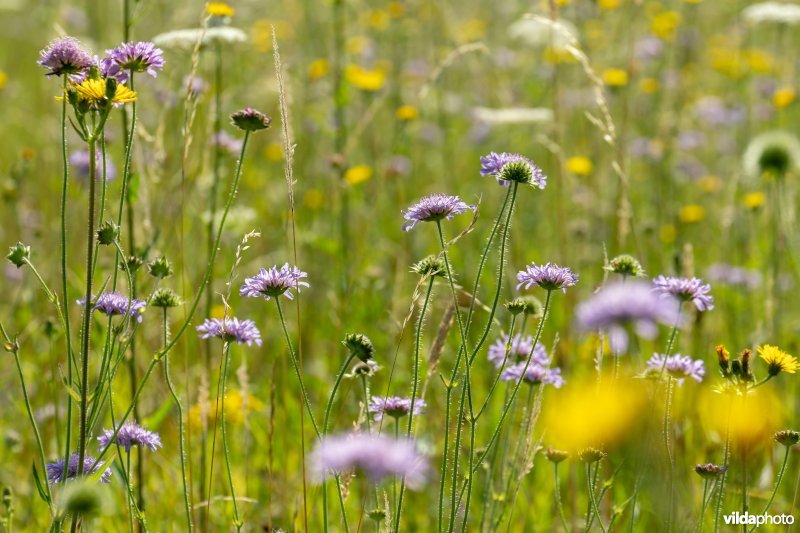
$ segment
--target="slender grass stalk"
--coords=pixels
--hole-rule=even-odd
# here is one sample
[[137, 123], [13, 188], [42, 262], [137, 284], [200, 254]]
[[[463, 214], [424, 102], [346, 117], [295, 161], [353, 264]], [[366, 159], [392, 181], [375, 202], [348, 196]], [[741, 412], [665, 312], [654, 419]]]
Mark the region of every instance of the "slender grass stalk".
[[702, 533], [704, 526], [704, 521], [705, 513], [707, 506], [707, 499], [709, 484], [709, 480], [704, 478], [703, 485], [703, 492], [701, 506], [701, 511], [697, 527], [697, 530]]
[[[714, 532], [718, 533], [721, 514], [724, 501], [724, 494], [727, 469], [721, 474], [718, 484], [719, 485], [715, 513]], [[730, 450], [731, 426], [731, 419], [733, 412], [733, 404], [732, 400], [729, 404], [728, 416], [726, 426], [726, 433], [722, 466], [728, 466]]]
[[667, 375], [667, 384], [662, 431], [668, 460], [669, 476], [669, 489], [668, 506], [666, 530], [670, 531], [672, 527], [672, 518], [674, 505], [675, 489], [674, 477], [675, 461], [674, 452], [671, 441], [672, 406], [674, 387], [674, 379], [671, 375]]
[[[791, 446], [785, 446], [785, 452], [781, 467], [776, 479], [775, 485], [769, 499], [761, 512], [762, 515], [768, 512], [772, 504], [780, 486], [785, 473], [791, 448]], [[755, 530], [757, 526], [753, 526], [750, 530], [751, 533]]]
[[[594, 470], [594, 474], [592, 474], [591, 463], [586, 463], [586, 472], [590, 510], [593, 516], [595, 516], [600, 527], [603, 533], [606, 533], [607, 530], [602, 521], [599, 511], [595, 495], [596, 479], [597, 481], [598, 474], [600, 467], [600, 463], [598, 460]], [[587, 522], [586, 532], [588, 532], [592, 524], [592, 520], [590, 518]]]
[[[408, 417], [408, 421], [406, 433], [406, 438], [411, 438], [412, 434], [413, 420], [419, 377], [419, 369], [421, 342], [422, 332], [424, 325], [424, 321], [433, 288], [435, 277], [431, 276], [429, 280], [422, 308], [418, 319], [415, 340], [414, 362], [411, 393], [411, 402]], [[402, 478], [400, 485], [399, 494], [395, 516], [395, 521], [394, 530], [399, 531], [400, 522], [405, 486], [405, 478]], [[441, 238], [441, 229], [439, 224], [440, 233]]]
[[559, 483], [558, 462], [554, 462], [554, 494], [556, 506], [559, 516], [560, 520], [565, 532], [568, 533], [570, 530], [567, 523], [564, 512], [561, 500], [560, 488]]
[[[181, 465], [181, 472], [184, 496], [184, 508], [186, 515], [186, 529], [191, 533], [194, 529], [192, 518], [192, 507], [190, 503], [191, 492], [187, 477], [187, 459], [185, 447], [184, 417], [182, 404], [171, 378], [169, 363], [169, 352], [164, 357], [164, 378], [169, 390], [175, 404], [178, 415], [179, 448]], [[169, 338], [169, 330], [168, 313], [167, 308], [163, 308], [163, 332], [164, 336], [163, 341], [165, 346]]]
[[234, 509], [234, 524], [238, 533], [243, 525], [240, 515], [234, 487], [227, 430], [225, 405], [226, 391], [230, 361], [230, 352], [231, 344], [227, 343], [223, 358], [223, 372], [221, 382], [221, 391], [220, 395], [221, 411], [221, 426], [223, 450], [229, 487]]

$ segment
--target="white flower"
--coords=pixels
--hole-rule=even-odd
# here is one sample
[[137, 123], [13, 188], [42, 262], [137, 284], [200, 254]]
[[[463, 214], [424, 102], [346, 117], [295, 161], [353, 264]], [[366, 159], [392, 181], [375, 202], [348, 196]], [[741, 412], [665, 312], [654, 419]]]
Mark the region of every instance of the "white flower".
[[800, 5], [787, 3], [775, 2], [764, 2], [752, 5], [743, 10], [742, 15], [749, 24], [770, 23], [783, 23], [792, 25], [800, 23]]
[[201, 38], [204, 45], [217, 42], [226, 43], [232, 43], [245, 42], [247, 39], [245, 32], [237, 28], [227, 26], [225, 27], [213, 27], [203, 30], [202, 28], [190, 29], [176, 30], [160, 34], [153, 38], [153, 42], [157, 45], [166, 48], [193, 48]]
[[548, 108], [524, 108], [520, 107], [498, 108], [477, 107], [473, 109], [473, 115], [478, 121], [492, 125], [497, 124], [536, 123], [544, 123], [553, 121], [553, 111]]
[[578, 29], [570, 22], [561, 18], [554, 23], [542, 17], [525, 17], [513, 23], [509, 28], [509, 34], [513, 39], [517, 39], [532, 47], [545, 47], [549, 46], [555, 49], [563, 49], [577, 40]]

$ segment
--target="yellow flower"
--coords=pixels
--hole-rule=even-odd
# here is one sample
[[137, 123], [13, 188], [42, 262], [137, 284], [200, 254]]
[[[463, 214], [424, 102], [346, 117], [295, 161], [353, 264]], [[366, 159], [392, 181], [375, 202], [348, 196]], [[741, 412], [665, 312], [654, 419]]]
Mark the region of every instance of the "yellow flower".
[[[749, 448], [768, 441], [769, 437], [778, 429], [785, 415], [782, 403], [770, 388], [760, 388], [750, 392], [746, 396], [739, 394], [737, 388], [727, 388], [717, 391], [702, 390], [697, 398], [699, 415], [701, 422], [700, 426], [722, 436], [729, 435], [731, 441], [743, 447]], [[734, 417], [727, 416], [728, 412], [734, 412]]]
[[565, 49], [555, 48], [549, 46], [544, 49], [544, 60], [552, 64], [558, 64], [563, 63], [567, 64], [578, 62], [574, 55]]
[[368, 22], [370, 26], [378, 30], [383, 30], [389, 27], [390, 19], [390, 15], [386, 10], [376, 9], [369, 12], [368, 17]]
[[0, 90], [2, 90], [6, 85], [8, 80], [8, 76], [7, 75], [4, 71], [0, 70]]
[[788, 354], [775, 346], [769, 345], [763, 345], [758, 348], [758, 355], [768, 364], [768, 372], [770, 376], [775, 376], [781, 372], [794, 373], [800, 368], [800, 363], [795, 357]]
[[307, 191], [303, 196], [302, 200], [304, 205], [310, 209], [315, 210], [321, 208], [324, 204], [325, 200], [325, 196], [321, 190], [315, 188]]
[[718, 191], [722, 185], [722, 180], [717, 176], [712, 175], [708, 175], [701, 178], [698, 182], [699, 186], [704, 192], [711, 193]]
[[223, 305], [214, 305], [211, 309], [210, 316], [211, 314], [211, 318], [215, 318], [222, 319], [225, 317], [225, 306]]
[[224, 2], [209, 2], [207, 6], [207, 11], [208, 15], [222, 17], [232, 17], [235, 11], [233, 7], [228, 4]]
[[784, 87], [776, 90], [773, 95], [772, 100], [775, 107], [779, 108], [783, 108], [787, 107], [794, 102], [796, 95], [795, 90], [790, 87]]
[[348, 82], [359, 89], [366, 91], [378, 91], [384, 86], [386, 79], [385, 71], [378, 69], [365, 69], [357, 65], [348, 65], [345, 70], [345, 76]]
[[738, 52], [729, 48], [723, 47], [716, 47], [711, 49], [711, 64], [713, 68], [733, 78], [740, 78], [746, 71], [746, 66]]
[[627, 85], [629, 80], [627, 72], [623, 69], [611, 68], [604, 71], [602, 77], [605, 84], [611, 87], [621, 87]]
[[748, 64], [751, 71], [758, 73], [770, 73], [774, 68], [775, 60], [769, 53], [756, 49], [750, 49], [745, 52], [745, 56]]
[[485, 35], [487, 25], [485, 21], [481, 19], [470, 19], [461, 24], [457, 31], [456, 38], [459, 43], [466, 43], [482, 39]]
[[673, 11], [665, 11], [652, 17], [651, 24], [651, 29], [654, 34], [659, 37], [666, 40], [670, 39], [673, 37], [681, 19], [680, 13]]
[[682, 207], [679, 212], [679, 220], [683, 223], [688, 224], [701, 222], [705, 217], [705, 208], [699, 205], [691, 204]]
[[588, 175], [592, 172], [593, 168], [592, 162], [589, 158], [581, 156], [575, 156], [569, 158], [566, 162], [566, 167], [568, 171], [574, 174], [582, 176]]
[[411, 105], [401, 105], [396, 111], [395, 114], [397, 119], [403, 121], [409, 121], [413, 120], [417, 118], [419, 114], [417, 108]]
[[612, 10], [617, 8], [621, 5], [621, 0], [599, 0], [598, 4], [601, 9], [608, 10]]
[[[106, 79], [88, 79], [74, 86], [79, 98], [79, 99], [87, 102], [92, 105], [96, 105], [106, 100]], [[123, 104], [136, 101], [136, 93], [122, 84], [118, 84], [111, 102], [115, 104]]]
[[657, 80], [651, 77], [645, 77], [640, 80], [638, 84], [639, 89], [642, 93], [647, 94], [652, 94], [656, 92], [659, 88], [659, 84]]
[[752, 209], [756, 209], [760, 207], [765, 203], [766, 199], [766, 195], [761, 192], [752, 192], [745, 194], [743, 199], [744, 203], [747, 207]]
[[360, 35], [356, 35], [351, 37], [347, 39], [346, 44], [346, 48], [349, 53], [355, 55], [360, 55], [364, 53], [368, 48], [371, 42], [367, 36]]
[[659, 236], [661, 241], [666, 244], [670, 244], [674, 242], [676, 238], [677, 234], [676, 230], [674, 225], [670, 224], [666, 224], [660, 228], [659, 232]]
[[390, 15], [394, 18], [398, 18], [402, 17], [405, 12], [405, 8], [403, 4], [398, 1], [394, 1], [389, 4], [388, 8]]
[[368, 180], [372, 177], [373, 171], [371, 167], [367, 165], [358, 165], [353, 167], [348, 168], [344, 175], [344, 180], [351, 186], [362, 183]]
[[265, 155], [268, 160], [275, 162], [283, 160], [283, 146], [279, 143], [271, 143], [267, 145], [265, 151]]
[[317, 80], [324, 77], [328, 74], [330, 70], [330, 66], [328, 60], [321, 58], [315, 60], [310, 63], [308, 70], [308, 75], [311, 80]]
[[[264, 404], [257, 398], [251, 394], [244, 395], [241, 390], [233, 390], [227, 392], [224, 405], [226, 422], [237, 424], [243, 422], [247, 414], [259, 411], [264, 408]], [[190, 425], [194, 428], [200, 428], [203, 422], [208, 425], [212, 425], [214, 423], [218, 409], [212, 407], [213, 400], [195, 404], [189, 409], [189, 419]], [[221, 407], [221, 401], [219, 404], [217, 407]]]

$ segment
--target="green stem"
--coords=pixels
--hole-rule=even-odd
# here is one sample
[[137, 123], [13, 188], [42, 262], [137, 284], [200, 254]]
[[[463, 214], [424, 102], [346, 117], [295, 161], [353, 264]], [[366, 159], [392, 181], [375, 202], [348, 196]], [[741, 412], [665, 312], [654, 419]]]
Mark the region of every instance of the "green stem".
[[[590, 505], [592, 513], [597, 519], [597, 521], [603, 533], [606, 533], [606, 528], [602, 522], [594, 492], [596, 484], [597, 475], [600, 468], [600, 464], [598, 460], [593, 477], [591, 473], [591, 466], [588, 462], [586, 465], [586, 472]], [[587, 530], [591, 525], [592, 522], [589, 520]]]
[[709, 480], [704, 478], [703, 487], [703, 493], [701, 507], [701, 511], [697, 529], [701, 533], [702, 533], [704, 526], [704, 519], [705, 513], [707, 506], [707, 500]]
[[[727, 469], [722, 472], [719, 482], [719, 487], [715, 512], [715, 519], [714, 532], [718, 533], [720, 520], [724, 498], [724, 493]], [[731, 419], [733, 411], [733, 407], [732, 402], [730, 402], [728, 412], [726, 434], [723, 456], [723, 466], [728, 466], [730, 450], [730, 445]]]
[[565, 532], [566, 533], [570, 531], [566, 520], [561, 500], [559, 481], [558, 468], [558, 462], [554, 462], [554, 489], [555, 501], [560, 520]]
[[[768, 501], [763, 509], [761, 515], [766, 514], [769, 510], [772, 504], [780, 486], [785, 473], [791, 448], [791, 446], [785, 446], [785, 451], [783, 461], [781, 467], [777, 476], [775, 485]], [[755, 526], [749, 530], [751, 532], [756, 529], [757, 526]]]
[[241, 530], [243, 524], [239, 514], [232, 474], [229, 445], [227, 435], [225, 404], [227, 382], [230, 363], [230, 343], [227, 344], [224, 354], [223, 370], [220, 408], [221, 410], [221, 426], [223, 449], [225, 459], [226, 471], [234, 509], [234, 521], [237, 531]]

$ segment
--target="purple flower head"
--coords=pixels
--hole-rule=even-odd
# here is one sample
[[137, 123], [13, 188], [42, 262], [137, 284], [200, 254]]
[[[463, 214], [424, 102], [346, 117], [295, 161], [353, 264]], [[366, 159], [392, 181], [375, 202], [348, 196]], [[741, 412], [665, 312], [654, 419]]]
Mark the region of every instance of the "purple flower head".
[[696, 307], [698, 311], [713, 310], [713, 298], [709, 293], [711, 288], [709, 284], [704, 284], [702, 279], [696, 278], [667, 277], [660, 275], [653, 280], [654, 291], [665, 296], [670, 296], [675, 298], [682, 302], [691, 301]]
[[559, 388], [565, 384], [565, 380], [561, 377], [561, 369], [557, 367], [553, 368], [549, 368], [536, 362], [532, 361], [526, 367], [526, 363], [519, 363], [505, 369], [500, 376], [500, 381], [517, 381], [522, 377], [524, 371], [524, 381], [533, 384], [550, 384], [557, 388]]
[[666, 301], [653, 292], [650, 284], [645, 282], [629, 281], [624, 283], [613, 283], [607, 285], [589, 299], [578, 305], [575, 315], [578, 326], [584, 331], [602, 330], [608, 335], [611, 348], [616, 353], [626, 352], [628, 345], [628, 334], [625, 328], [632, 326], [637, 335], [649, 339], [655, 338], [658, 331], [658, 324], [675, 324], [679, 318], [676, 301], [671, 297], [672, 301]]
[[208, 90], [208, 84], [201, 78], [196, 76], [188, 75], [184, 78], [183, 83], [184, 91], [189, 93], [192, 97], [196, 98], [200, 96]]
[[81, 43], [76, 39], [72, 37], [63, 37], [52, 40], [47, 48], [40, 52], [40, 58], [38, 64], [48, 69], [47, 76], [59, 76], [65, 73], [73, 81], [77, 81], [83, 77], [88, 70], [94, 63], [92, 56], [83, 48]]
[[439, 221], [443, 219], [452, 219], [456, 215], [465, 213], [469, 210], [475, 211], [477, 207], [465, 203], [457, 196], [451, 196], [440, 193], [436, 193], [424, 197], [417, 203], [411, 206], [406, 210], [401, 211], [406, 221], [402, 227], [403, 231], [409, 231], [419, 222], [424, 222]]
[[[72, 479], [76, 478], [78, 474], [79, 452], [74, 452], [70, 457], [67, 467], [65, 469], [65, 461], [63, 457], [59, 458], [54, 462], [46, 464], [47, 477], [50, 485]], [[84, 473], [88, 474], [90, 470], [95, 463], [95, 459], [89, 455], [84, 455]], [[100, 483], [109, 483], [112, 473], [110, 468], [105, 468], [100, 478]], [[94, 474], [106, 465], [101, 462], [92, 469], [91, 474]]]
[[[381, 397], [373, 396], [367, 410], [371, 413], [375, 413], [375, 420], [380, 422], [384, 415], [394, 418], [399, 418], [408, 415], [412, 408], [412, 398], [390, 397]], [[415, 399], [413, 407], [413, 415], [423, 414], [424, 410], [427, 406], [425, 401], [421, 399]]]
[[517, 279], [520, 283], [516, 286], [518, 291], [523, 285], [527, 290], [536, 285], [548, 290], [562, 289], [565, 293], [567, 287], [574, 286], [578, 281], [578, 275], [573, 273], [568, 267], [561, 267], [556, 264], [547, 262], [544, 266], [539, 266], [532, 262], [526, 269], [517, 273]]
[[260, 332], [252, 320], [241, 320], [234, 318], [220, 319], [216, 318], [205, 319], [204, 323], [196, 328], [200, 333], [199, 337], [203, 339], [214, 337], [220, 338], [226, 342], [235, 342], [250, 345], [254, 344], [261, 346], [262, 342]]
[[[137, 299], [129, 300], [128, 297], [117, 291], [118, 292], [105, 292], [101, 294], [93, 300], [93, 310], [98, 310], [109, 316], [113, 316], [117, 315], [124, 316], [128, 314], [139, 322], [142, 323], [142, 313], [146, 307], [146, 302]], [[85, 305], [85, 298], [77, 301], [78, 305]]]
[[389, 476], [395, 476], [404, 478], [407, 486], [412, 489], [420, 489], [426, 480], [428, 468], [427, 460], [418, 451], [413, 441], [404, 439], [395, 439], [377, 434], [351, 433], [326, 438], [316, 447], [311, 456], [312, 470], [319, 481], [334, 473], [354, 470], [362, 473], [372, 481], [377, 482]]
[[700, 360], [694, 360], [690, 357], [679, 354], [675, 354], [667, 357], [663, 354], [654, 353], [652, 357], [647, 362], [648, 369], [654, 370], [660, 372], [662, 369], [678, 380], [678, 384], [681, 385], [684, 378], [688, 377], [698, 382], [702, 382], [705, 371], [704, 361]]
[[134, 446], [141, 446], [149, 448], [152, 451], [157, 451], [157, 448], [162, 447], [161, 440], [159, 434], [148, 430], [131, 419], [120, 427], [115, 440], [114, 438], [114, 430], [108, 429], [104, 430], [102, 435], [97, 438], [99, 444], [101, 449], [105, 449], [108, 445], [115, 441], [128, 452]]
[[708, 268], [707, 272], [707, 276], [709, 280], [734, 287], [741, 287], [750, 290], [755, 290], [762, 284], [762, 277], [760, 272], [742, 267], [739, 267], [722, 263], [715, 263]]
[[[86, 150], [80, 150], [70, 154], [69, 159], [69, 163], [74, 169], [77, 175], [85, 179], [90, 176], [90, 153]], [[110, 181], [116, 178], [116, 168], [110, 159], [106, 156], [106, 181]], [[97, 177], [101, 177], [103, 168], [102, 153], [97, 150], [95, 160], [95, 173]]]
[[490, 152], [489, 154], [480, 158], [481, 164], [480, 174], [483, 176], [491, 176], [496, 178], [499, 184], [508, 187], [512, 181], [522, 183], [529, 184], [540, 189], [545, 189], [547, 177], [543, 172], [533, 161], [518, 154], [502, 153]]
[[103, 58], [100, 64], [101, 74], [106, 77], [112, 76], [117, 78], [120, 83], [127, 83], [132, 72], [146, 72], [155, 78], [159, 70], [163, 69], [165, 63], [162, 50], [156, 47], [152, 42], [146, 41], [123, 43], [112, 50], [106, 50], [107, 57]]
[[[510, 350], [508, 354], [508, 360], [513, 362], [526, 361], [533, 347], [533, 337], [529, 335], [523, 337], [517, 333], [511, 341]], [[488, 359], [496, 368], [500, 368], [506, 358], [506, 352], [509, 342], [509, 336], [504, 334], [488, 348]], [[531, 359], [532, 363], [537, 363], [543, 365], [549, 364], [549, 360], [546, 349], [541, 343], [537, 343], [533, 352]]]
[[277, 297], [283, 294], [289, 299], [293, 299], [293, 295], [290, 289], [295, 289], [299, 292], [299, 286], [311, 287], [308, 283], [300, 280], [307, 277], [307, 273], [300, 270], [295, 266], [291, 268], [287, 262], [279, 269], [276, 265], [266, 269], [262, 268], [255, 276], [249, 278], [245, 278], [244, 283], [240, 288], [240, 295], [247, 297], [261, 297], [268, 301], [272, 297]]

